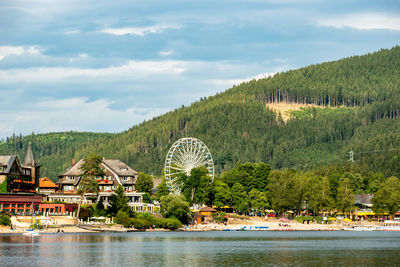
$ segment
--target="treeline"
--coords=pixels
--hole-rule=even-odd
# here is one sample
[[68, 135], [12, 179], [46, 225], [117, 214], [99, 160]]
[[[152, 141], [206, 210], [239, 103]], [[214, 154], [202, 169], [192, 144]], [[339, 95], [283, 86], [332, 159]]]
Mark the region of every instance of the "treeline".
[[287, 101], [285, 102], [307, 103], [325, 106], [346, 106], [351, 107], [364, 106], [376, 102], [388, 102], [399, 103], [400, 65], [400, 47], [397, 46], [389, 50], [385, 48], [378, 52], [362, 56], [356, 56], [336, 61], [314, 65], [299, 69], [277, 74], [274, 76], [266, 79], [254, 80], [248, 83], [244, 83], [232, 90], [232, 93], [241, 93], [253, 95], [260, 101], [268, 103]]
[[[386, 176], [400, 176], [400, 165], [396, 163], [399, 157], [400, 129], [399, 115], [400, 107], [400, 46], [389, 50], [384, 50], [363, 56], [358, 56], [312, 66], [279, 74], [269, 78], [241, 84], [215, 96], [204, 98], [188, 107], [181, 107], [156, 118], [142, 123], [116, 135], [82, 133], [79, 138], [73, 133], [75, 139], [65, 142], [59, 139], [58, 134], [49, 134], [49, 141], [44, 145], [38, 137], [45, 138], [46, 134], [19, 138], [23, 141], [10, 141], [0, 144], [0, 154], [24, 154], [27, 142], [31, 140], [35, 155], [42, 165], [42, 175], [54, 179], [69, 166], [72, 158], [78, 159], [86, 157], [91, 151], [108, 158], [117, 158], [131, 166], [136, 170], [157, 176], [161, 174], [168, 149], [179, 138], [192, 136], [201, 139], [209, 148], [214, 160], [216, 173], [221, 173], [232, 168], [241, 162], [266, 162], [274, 169], [290, 168], [299, 171], [306, 171], [320, 165], [340, 165], [348, 162], [350, 149], [354, 151], [354, 158], [357, 164], [368, 165], [372, 170], [381, 172]], [[265, 107], [265, 103], [284, 101], [303, 103], [313, 103], [325, 108], [310, 108], [291, 113], [292, 118], [285, 123], [280, 115]]]
[[[190, 176], [185, 178], [176, 177], [177, 186], [190, 204], [205, 204], [220, 207], [228, 206], [232, 207], [238, 212], [246, 213], [251, 211], [264, 213], [266, 209], [272, 209], [279, 213], [290, 210], [298, 214], [304, 211], [315, 214], [319, 214], [323, 211], [327, 212], [336, 211], [345, 213], [355, 209], [354, 194], [369, 193], [375, 194], [378, 196], [375, 200], [378, 209], [382, 212], [389, 212], [389, 208], [384, 204], [386, 200], [381, 190], [391, 191], [387, 183], [394, 185], [394, 191], [400, 189], [399, 181], [396, 177], [386, 178], [382, 173], [369, 171], [366, 167], [351, 163], [341, 166], [322, 166], [309, 171], [297, 171], [289, 169], [283, 170], [272, 170], [267, 163], [246, 163], [236, 165], [232, 170], [224, 172], [216, 178], [213, 183], [207, 174], [207, 170], [202, 167], [193, 169]], [[400, 191], [386, 196], [387, 202], [395, 202], [390, 212], [396, 212], [400, 204]]]

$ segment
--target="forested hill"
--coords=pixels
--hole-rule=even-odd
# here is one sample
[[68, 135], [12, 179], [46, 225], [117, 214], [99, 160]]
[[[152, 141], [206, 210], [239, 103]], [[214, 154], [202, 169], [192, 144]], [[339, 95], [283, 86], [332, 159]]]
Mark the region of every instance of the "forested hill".
[[[352, 148], [356, 164], [363, 164], [376, 171], [382, 171], [386, 175], [400, 175], [399, 155], [400, 132], [400, 46], [362, 56], [356, 56], [332, 62], [324, 63], [277, 74], [269, 78], [243, 83], [224, 92], [170, 112], [115, 135], [99, 134], [87, 134], [83, 142], [70, 141], [64, 147], [46, 152], [37, 147], [40, 162], [43, 166], [43, 174], [55, 179], [70, 163], [72, 157], [79, 159], [91, 152], [96, 152], [107, 158], [118, 158], [132, 166], [134, 169], [156, 175], [161, 173], [166, 153], [173, 142], [182, 137], [191, 136], [197, 137], [207, 144], [214, 158], [217, 173], [224, 169], [229, 169], [239, 162], [269, 162], [273, 168], [286, 168], [305, 169], [320, 165], [335, 164], [344, 164], [349, 159], [348, 153]], [[277, 103], [287, 103], [311, 104], [313, 106], [290, 112], [291, 119], [286, 121], [270, 107]], [[25, 150], [28, 139], [32, 141], [35, 149], [35, 138], [39, 136], [22, 137], [20, 146], [15, 146], [15, 140], [0, 144], [0, 154], [11, 153], [14, 148], [17, 154]], [[57, 137], [54, 142], [59, 143]]]

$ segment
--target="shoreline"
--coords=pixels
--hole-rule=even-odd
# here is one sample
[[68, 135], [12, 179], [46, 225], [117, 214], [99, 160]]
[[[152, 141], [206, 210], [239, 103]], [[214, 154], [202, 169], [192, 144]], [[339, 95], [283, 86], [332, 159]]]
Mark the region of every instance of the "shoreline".
[[[236, 231], [243, 227], [256, 226], [268, 227], [268, 229], [261, 231], [342, 231], [344, 227], [349, 225], [335, 224], [327, 224], [329, 225], [315, 223], [305, 224], [301, 224], [294, 220], [284, 223], [274, 220], [247, 220], [245, 221], [235, 221], [227, 224], [227, 225], [215, 223], [204, 224], [196, 225], [178, 229], [175, 231], [188, 232], [200, 232], [223, 231]], [[90, 230], [91, 225], [82, 225], [85, 227], [81, 227], [76, 225], [61, 225], [59, 226], [40, 230], [40, 233], [46, 234], [47, 233], [91, 233], [112, 232], [117, 233], [134, 232], [138, 232], [141, 230], [131, 229], [127, 229], [117, 225], [113, 227], [97, 226]], [[17, 228], [13, 230], [8, 226], [0, 226], [0, 234], [21, 234], [25, 232], [27, 228]], [[157, 229], [148, 229], [140, 232], [173, 232], [172, 230], [156, 228]]]
[[[335, 221], [328, 224], [320, 224], [311, 221], [304, 224], [292, 219], [283, 222], [276, 218], [252, 217], [232, 217], [227, 220], [227, 225], [220, 223], [207, 223], [185, 226], [174, 231], [191, 232], [220, 231], [340, 231], [352, 226], [364, 226], [368, 225], [379, 226], [375, 223], [366, 221], [345, 223], [346, 222]], [[121, 225], [117, 225], [87, 224], [76, 225], [74, 224], [64, 224], [66, 223], [70, 223], [70, 220], [64, 220], [65, 222], [61, 224], [56, 224], [40, 230], [40, 233], [90, 233], [111, 232], [118, 233], [129, 232], [171, 232], [171, 230], [159, 228], [153, 229], [140, 230], [132, 228], [125, 228]], [[25, 233], [27, 228], [23, 226], [15, 227], [13, 231], [9, 226], [0, 226], [0, 234], [20, 234]], [[243, 229], [241, 228], [254, 226], [268, 229], [255, 230]]]

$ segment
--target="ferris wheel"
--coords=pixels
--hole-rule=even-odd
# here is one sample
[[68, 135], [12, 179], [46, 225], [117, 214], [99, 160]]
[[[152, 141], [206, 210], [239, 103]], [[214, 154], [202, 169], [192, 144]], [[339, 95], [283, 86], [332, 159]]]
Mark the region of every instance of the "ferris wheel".
[[184, 173], [189, 176], [192, 169], [197, 167], [204, 166], [208, 169], [208, 174], [213, 181], [214, 177], [214, 166], [212, 157], [210, 152], [206, 145], [200, 140], [196, 138], [190, 137], [188, 138], [182, 138], [176, 141], [170, 148], [166, 157], [164, 171], [166, 184], [169, 189], [175, 191], [180, 191], [175, 187], [174, 180], [175, 176], [180, 173]]

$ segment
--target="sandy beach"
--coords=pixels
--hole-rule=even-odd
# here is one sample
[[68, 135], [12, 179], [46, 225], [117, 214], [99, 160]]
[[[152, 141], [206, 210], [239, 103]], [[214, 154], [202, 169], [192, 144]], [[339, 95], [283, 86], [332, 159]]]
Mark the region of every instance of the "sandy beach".
[[[200, 224], [184, 228], [179, 230], [192, 231], [218, 231], [239, 229], [246, 226], [266, 226], [271, 231], [327, 231], [344, 230], [342, 228], [350, 225], [347, 223], [342, 223], [334, 222], [330, 224], [320, 224], [312, 222], [303, 224], [298, 222], [295, 220], [290, 220], [286, 222], [283, 222], [275, 218], [270, 218], [266, 219], [262, 217], [246, 217], [242, 218], [230, 218], [225, 226], [223, 223], [212, 223]], [[61, 225], [58, 227], [54, 227], [45, 228], [40, 230], [41, 233], [56, 233], [60, 231], [66, 233], [82, 233], [99, 232], [95, 230], [84, 229], [74, 225]], [[0, 234], [13, 234], [11, 233], [19, 234], [26, 232], [26, 228], [21, 227], [12, 229], [8, 226], [0, 226]], [[98, 225], [94, 227], [100, 230], [120, 232], [124, 231], [121, 225], [105, 226]], [[171, 231], [166, 229], [149, 229], [145, 231]], [[362, 224], [372, 224], [366, 221]]]
[[290, 220], [287, 222], [282, 222], [277, 219], [266, 219], [255, 217], [251, 217], [253, 218], [245, 220], [235, 219], [229, 219], [227, 225], [214, 223], [195, 225], [187, 230], [200, 231], [212, 231], [221, 230], [236, 229], [241, 228], [247, 226], [267, 226], [268, 230], [275, 231], [311, 231], [316, 230], [323, 231], [342, 230], [344, 225], [335, 223], [331, 224], [319, 224], [311, 222], [309, 224], [305, 224], [299, 223], [294, 220]]

